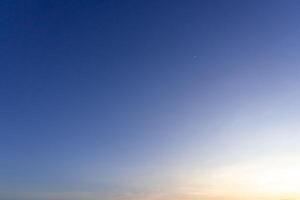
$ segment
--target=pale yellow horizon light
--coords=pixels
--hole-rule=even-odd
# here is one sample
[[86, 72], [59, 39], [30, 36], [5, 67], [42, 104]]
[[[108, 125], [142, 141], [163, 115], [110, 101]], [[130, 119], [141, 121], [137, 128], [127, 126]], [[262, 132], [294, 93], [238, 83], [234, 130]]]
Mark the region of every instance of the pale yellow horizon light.
[[249, 161], [236, 163], [228, 166], [223, 166], [216, 168], [207, 170], [203, 172], [203, 170], [196, 170], [187, 172], [186, 176], [181, 181], [181, 192], [187, 194], [194, 195], [216, 196], [237, 199], [300, 199], [300, 160], [299, 156], [294, 156], [286, 155], [284, 156], [279, 156], [267, 157]]

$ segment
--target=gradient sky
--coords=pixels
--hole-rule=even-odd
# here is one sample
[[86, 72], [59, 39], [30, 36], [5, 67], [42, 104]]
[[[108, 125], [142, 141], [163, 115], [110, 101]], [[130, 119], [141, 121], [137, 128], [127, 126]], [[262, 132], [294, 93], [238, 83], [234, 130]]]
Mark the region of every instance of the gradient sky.
[[176, 200], [273, 199], [300, 199], [300, 124], [300, 11], [300, 1], [294, 0], [245, 1], [235, 0], [148, 0], [2, 0], [0, 6], [0, 200]]

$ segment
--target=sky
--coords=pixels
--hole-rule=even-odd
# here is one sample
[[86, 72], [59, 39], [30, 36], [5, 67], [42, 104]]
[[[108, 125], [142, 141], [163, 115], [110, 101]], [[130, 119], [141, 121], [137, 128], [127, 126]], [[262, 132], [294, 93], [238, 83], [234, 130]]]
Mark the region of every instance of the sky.
[[251, 1], [229, 0], [153, 0], [149, 1], [131, 0], [2, 0], [0, 6], [0, 199], [7, 200], [214, 200], [257, 200], [300, 199], [300, 133], [300, 59], [299, 55], [300, 49], [300, 0], [255, 0]]

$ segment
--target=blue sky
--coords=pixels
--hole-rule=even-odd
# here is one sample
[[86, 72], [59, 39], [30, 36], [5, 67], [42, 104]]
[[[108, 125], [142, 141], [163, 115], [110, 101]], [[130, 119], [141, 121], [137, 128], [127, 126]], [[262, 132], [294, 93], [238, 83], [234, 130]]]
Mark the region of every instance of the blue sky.
[[[263, 163], [267, 165], [274, 159], [289, 160], [285, 163], [293, 163], [300, 151], [297, 145], [300, 138], [298, 133], [300, 85], [299, 53], [300, 47], [299, 1], [198, 1], [194, 0], [178, 1], [157, 0], [152, 1], [80, 0], [68, 1], [6, 0], [0, 3], [0, 137], [0, 198], [12, 200], [27, 199], [125, 199], [183, 199], [204, 198], [211, 199], [216, 196], [228, 197], [232, 194], [222, 194], [222, 185], [211, 186], [211, 174], [229, 174], [234, 169], [250, 165], [256, 169]], [[286, 190], [279, 194], [298, 195], [291, 190]], [[251, 184], [251, 190], [245, 186], [250, 194], [255, 193]]]

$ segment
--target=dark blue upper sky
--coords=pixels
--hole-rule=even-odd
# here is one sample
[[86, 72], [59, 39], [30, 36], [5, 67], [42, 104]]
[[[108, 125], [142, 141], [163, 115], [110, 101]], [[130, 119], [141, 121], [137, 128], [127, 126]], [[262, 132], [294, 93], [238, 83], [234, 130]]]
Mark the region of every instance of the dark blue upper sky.
[[[210, 148], [231, 112], [236, 113], [237, 105], [250, 110], [253, 102], [255, 109], [260, 109], [256, 102], [272, 99], [275, 95], [272, 91], [298, 85], [299, 61], [300, 1], [258, 1], [190, 0], [186, 1], [154, 0], [149, 1], [133, 0], [52, 0], [2, 0], [0, 6], [0, 195], [16, 198], [25, 192], [41, 194], [53, 191], [82, 191], [110, 187], [123, 187], [129, 177], [135, 179], [145, 173], [155, 176], [172, 166], [176, 166], [176, 159], [186, 159], [186, 153], [203, 155], [201, 160], [218, 153]], [[194, 150], [189, 149], [190, 144], [195, 146]], [[147, 175], [141, 182], [147, 182]], [[159, 167], [152, 163], [161, 163]], [[248, 101], [250, 106], [243, 106]]]

